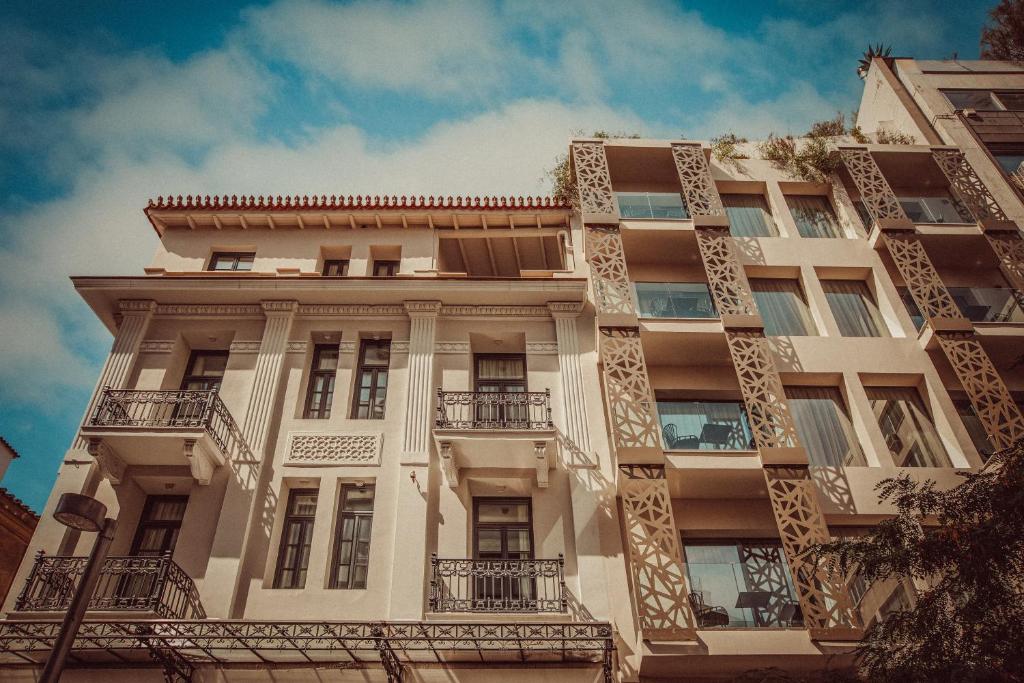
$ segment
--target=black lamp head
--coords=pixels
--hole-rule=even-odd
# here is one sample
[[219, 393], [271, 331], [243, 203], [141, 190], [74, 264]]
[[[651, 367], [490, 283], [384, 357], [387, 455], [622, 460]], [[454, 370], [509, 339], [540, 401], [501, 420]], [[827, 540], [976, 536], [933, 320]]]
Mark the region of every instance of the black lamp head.
[[63, 493], [60, 498], [54, 512], [54, 518], [68, 527], [82, 531], [97, 532], [102, 528], [107, 510], [104, 504], [93, 498], [85, 495], [73, 493]]

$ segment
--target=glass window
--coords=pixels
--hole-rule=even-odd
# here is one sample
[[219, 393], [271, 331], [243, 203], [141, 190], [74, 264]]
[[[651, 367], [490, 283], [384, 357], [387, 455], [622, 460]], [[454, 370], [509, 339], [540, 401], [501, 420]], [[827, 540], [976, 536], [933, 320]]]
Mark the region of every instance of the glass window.
[[1004, 109], [1011, 111], [1024, 111], [1024, 91], [998, 91], [995, 96]]
[[801, 444], [805, 447], [811, 465], [831, 467], [865, 466], [864, 457], [838, 387], [828, 387], [788, 386], [785, 391]]
[[617, 195], [621, 217], [626, 218], [671, 219], [682, 219], [689, 218], [689, 213], [681, 194], [671, 193], [619, 192]]
[[474, 554], [477, 559], [492, 560], [500, 560], [533, 559], [531, 520], [531, 499], [525, 498], [504, 499], [498, 498], [474, 498]]
[[230, 252], [216, 252], [212, 254], [208, 268], [208, 271], [251, 271], [254, 260], [254, 253]]
[[721, 198], [730, 222], [730, 233], [737, 237], [772, 237], [777, 236], [776, 228], [768, 205], [763, 195], [759, 194], [722, 194]]
[[304, 414], [304, 418], [311, 419], [326, 419], [330, 417], [339, 357], [339, 348], [337, 344], [317, 344], [314, 349]]
[[817, 331], [803, 295], [799, 282], [794, 279], [759, 279], [755, 278], [750, 280], [754, 300], [764, 323], [764, 334], [771, 336], [799, 336], [816, 335]]
[[800, 235], [805, 238], [839, 238], [841, 234], [835, 214], [829, 201], [826, 197], [817, 195], [787, 195], [786, 200]]
[[943, 93], [954, 109], [958, 110], [969, 109], [974, 109], [980, 111], [993, 111], [1000, 110], [1000, 106], [993, 97], [993, 92], [986, 90], [944, 90]]
[[375, 491], [374, 486], [360, 486], [356, 484], [343, 484], [341, 488], [340, 504], [337, 523], [333, 564], [329, 587], [344, 589], [366, 589]]
[[986, 458], [992, 454], [995, 450], [982, 423], [969, 399], [962, 397], [953, 400], [954, 405], [975, 447], [982, 456]]
[[657, 283], [637, 282], [635, 286], [640, 318], [716, 318], [717, 314], [707, 284], [703, 283]]
[[286, 511], [286, 516], [282, 529], [274, 588], [304, 588], [308, 566], [318, 493], [316, 489], [292, 489], [289, 493]]
[[991, 150], [993, 155], [1003, 170], [1008, 174], [1014, 174], [1019, 172], [1021, 166], [1024, 161], [1024, 149], [1013, 149], [1004, 151]]
[[400, 262], [396, 260], [375, 260], [373, 264], [373, 277], [386, 277], [395, 276], [399, 270]]
[[949, 293], [965, 317], [973, 322], [1024, 322], [1024, 313], [1017, 301], [1014, 290], [1007, 288], [961, 287], [948, 287]]
[[910, 220], [915, 223], [974, 223], [973, 219], [962, 204], [951, 196], [924, 196], [898, 197], [898, 201]]
[[904, 305], [916, 329], [920, 331], [924, 323], [924, 317], [913, 298], [908, 287], [900, 286], [897, 290]]
[[701, 543], [684, 541], [684, 555], [690, 590], [690, 602], [700, 627], [782, 627], [802, 625], [803, 619], [785, 557], [780, 544], [768, 542], [713, 542]]
[[333, 259], [329, 260], [325, 260], [323, 266], [322, 275], [327, 276], [333, 276], [338, 277], [343, 276], [347, 276], [348, 273], [349, 261], [340, 259]]
[[842, 335], [850, 337], [874, 337], [889, 336], [880, 313], [865, 282], [857, 280], [822, 280], [821, 282], [827, 301]]
[[872, 408], [896, 466], [901, 467], [950, 467], [949, 458], [917, 390], [912, 387], [865, 387]]
[[359, 363], [356, 379], [356, 387], [352, 417], [356, 419], [384, 419], [390, 356], [390, 340], [364, 340], [361, 345]]
[[670, 400], [658, 399], [657, 404], [665, 448], [672, 450], [750, 450], [754, 448], [752, 436], [743, 403], [736, 401]]
[[159, 556], [174, 550], [188, 501], [188, 496], [167, 496], [156, 495], [147, 497], [132, 544], [130, 555]]

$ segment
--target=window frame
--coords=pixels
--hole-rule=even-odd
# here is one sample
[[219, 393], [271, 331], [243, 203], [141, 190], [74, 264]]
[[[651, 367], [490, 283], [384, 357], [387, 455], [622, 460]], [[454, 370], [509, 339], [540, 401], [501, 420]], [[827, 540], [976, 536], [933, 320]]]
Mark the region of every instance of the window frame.
[[[189, 495], [147, 495], [135, 531], [130, 548], [129, 555], [136, 556], [143, 552], [138, 549], [143, 539], [143, 535], [145, 531], [152, 528], [166, 529], [177, 529], [178, 533], [174, 535], [169, 547], [163, 548], [158, 554], [150, 554], [145, 556], [161, 556], [165, 553], [169, 552], [173, 554], [187, 509]], [[165, 501], [172, 501], [178, 503], [185, 503], [181, 519], [175, 520], [154, 520], [148, 518], [156, 504]]]
[[[225, 350], [192, 350], [187, 361], [186, 368], [179, 386], [181, 391], [189, 391], [186, 386], [193, 382], [207, 382], [212, 379], [216, 379], [216, 385], [202, 390], [209, 390], [218, 391], [222, 383], [226, 369], [227, 361], [230, 356], [230, 352]], [[211, 357], [223, 357], [225, 360], [225, 372], [218, 376], [214, 375], [200, 375], [194, 374], [196, 361], [202, 356]], [[200, 391], [194, 389], [190, 391]]]
[[[350, 259], [324, 259], [320, 274], [325, 277], [346, 277], [348, 274]], [[332, 274], [327, 271], [333, 266], [338, 266], [339, 273]]]
[[[311, 549], [316, 516], [315, 507], [313, 515], [299, 515], [292, 513], [294, 498], [299, 495], [314, 494], [319, 505], [319, 488], [295, 488], [289, 490], [285, 511], [285, 516], [281, 528], [281, 533], [278, 543], [276, 566], [273, 584], [273, 589], [301, 589], [305, 587], [305, 576], [300, 585], [282, 586], [282, 572], [290, 569], [296, 578], [300, 572], [298, 566], [288, 568], [284, 566], [285, 553], [289, 529], [292, 522], [308, 522], [300, 536], [301, 542], [296, 545], [300, 548], [308, 544]], [[296, 561], [302, 556], [302, 552], [296, 552]], [[304, 570], [308, 572], [309, 565], [308, 560]]]
[[[396, 259], [374, 259], [372, 267], [372, 277], [393, 277], [399, 274], [401, 261]], [[389, 272], [379, 273], [378, 269], [383, 268]]]
[[[530, 552], [530, 557], [525, 559], [536, 559], [536, 548], [534, 539], [532, 497], [528, 496], [473, 496], [472, 535], [472, 555], [474, 560], [479, 559], [479, 529], [521, 529], [525, 527], [529, 534]], [[527, 519], [526, 523], [516, 522], [511, 523], [493, 522], [479, 522], [479, 508], [481, 504], [500, 504], [503, 503], [521, 505], [525, 503], [527, 511]], [[502, 534], [502, 555], [508, 556], [507, 539], [507, 534]]]
[[[244, 252], [216, 251], [211, 254], [206, 270], [209, 272], [251, 272], [254, 266], [255, 252]], [[214, 267], [216, 263], [223, 259], [232, 259], [232, 267], [227, 269], [220, 269]], [[243, 259], [249, 258], [249, 268], [243, 269], [238, 267]]]
[[[384, 419], [386, 415], [386, 403], [387, 399], [391, 353], [391, 339], [361, 339], [358, 361], [355, 376], [351, 410], [350, 415], [352, 419]], [[372, 346], [386, 346], [388, 350], [388, 365], [366, 365], [366, 350]], [[370, 385], [370, 393], [367, 405], [367, 416], [359, 417], [359, 411], [362, 404], [359, 397], [362, 380], [364, 372], [371, 372], [373, 380]], [[372, 407], [376, 402], [376, 398], [378, 383], [378, 377], [382, 371], [385, 376], [384, 394], [383, 401], [384, 406], [379, 417], [375, 417], [370, 414]]]
[[[835, 323], [841, 337], [858, 339], [881, 338], [892, 338], [893, 334], [888, 325], [882, 312], [877, 294], [873, 289], [868, 279], [857, 279], [833, 277], [819, 277], [819, 285], [821, 286], [830, 315]], [[864, 305], [874, 329], [875, 334], [866, 336], [864, 335], [848, 334], [843, 328], [832, 301], [829, 297], [830, 293], [835, 294], [828, 289], [829, 285], [834, 282], [847, 283], [856, 283], [863, 288], [861, 299], [868, 301]]]
[[[334, 353], [340, 363], [340, 349], [338, 343], [315, 344], [313, 352], [303, 411], [303, 419], [330, 419], [334, 395], [336, 387], [337, 365], [331, 370], [318, 369], [321, 354], [326, 351]], [[329, 380], [329, 391], [321, 390], [320, 403], [315, 408], [312, 404], [316, 380], [322, 377]]]
[[[376, 488], [375, 484], [360, 485], [356, 483], [341, 483], [334, 537], [334, 541], [328, 585], [328, 589], [347, 590], [365, 590], [368, 586], [370, 550], [372, 546], [372, 535], [373, 517], [376, 506]], [[356, 549], [359, 521], [368, 518], [370, 527], [367, 541], [366, 578], [362, 586], [353, 585], [353, 577], [356, 566]], [[360, 510], [345, 510], [349, 490], [368, 490], [372, 492], [372, 502], [370, 511]], [[341, 562], [341, 545], [346, 540], [342, 538], [344, 523], [347, 518], [353, 519], [353, 536], [351, 540], [352, 546], [350, 558], [347, 563]], [[342, 564], [349, 564], [348, 585], [341, 585], [337, 580], [338, 570]]]

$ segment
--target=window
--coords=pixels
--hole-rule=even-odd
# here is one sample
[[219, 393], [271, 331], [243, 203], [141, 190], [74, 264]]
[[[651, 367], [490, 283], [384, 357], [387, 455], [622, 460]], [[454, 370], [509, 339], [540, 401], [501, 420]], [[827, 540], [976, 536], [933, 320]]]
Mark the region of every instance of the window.
[[364, 340], [361, 345], [352, 417], [356, 419], [384, 419], [390, 355], [390, 340]]
[[780, 627], [802, 625], [803, 619], [787, 563], [780, 544], [762, 541], [743, 542], [731, 541], [684, 542], [683, 549], [691, 593], [690, 602], [700, 627]]
[[707, 284], [703, 283], [660, 283], [638, 282], [635, 286], [640, 318], [716, 318], [717, 314]]
[[400, 265], [400, 261], [396, 260], [375, 260], [373, 264], [373, 277], [387, 277], [394, 276], [398, 273]]
[[865, 460], [839, 390], [835, 387], [788, 386], [784, 389], [800, 442], [806, 449], [810, 463], [817, 466], [834, 467], [865, 466]]
[[963, 287], [948, 287], [948, 291], [962, 313], [967, 319], [973, 322], [1024, 322], [1024, 313], [1017, 301], [1014, 290], [1009, 288]]
[[144, 506], [131, 547], [130, 555], [159, 556], [174, 550], [188, 501], [188, 496], [171, 496], [155, 495], [146, 497]]
[[841, 237], [839, 226], [829, 200], [825, 196], [811, 195], [786, 195], [787, 203], [801, 237], [808, 238], [837, 238]]
[[969, 399], [962, 397], [953, 399], [954, 405], [974, 446], [983, 457], [987, 459], [995, 450], [982, 423]]
[[315, 517], [318, 493], [316, 489], [294, 489], [289, 492], [285, 519], [283, 523], [274, 588], [304, 588], [308, 565]]
[[222, 382], [228, 358], [228, 351], [193, 351], [190, 356], [186, 372], [181, 383], [181, 390], [218, 390]]
[[992, 146], [990, 151], [1004, 172], [1009, 175], [1016, 175], [1019, 179], [1021, 165], [1024, 164], [1024, 148], [1016, 147], [996, 147]]
[[730, 233], [737, 237], [772, 237], [777, 236], [776, 228], [768, 205], [763, 195], [757, 194], [722, 194], [721, 198], [727, 213], [730, 225]]
[[878, 309], [865, 282], [857, 280], [822, 280], [822, 285], [827, 301], [842, 335], [850, 337], [875, 337], [888, 336], [887, 331]]
[[689, 213], [681, 194], [675, 193], [621, 192], [617, 194], [621, 218], [660, 219], [682, 219], [689, 218]]
[[948, 223], [973, 223], [974, 220], [964, 206], [949, 194], [945, 196], [899, 196], [898, 201], [910, 220], [914, 223], [931, 223], [935, 224]]
[[[522, 354], [476, 354], [474, 359], [475, 367], [475, 392], [482, 393], [515, 394], [527, 391], [526, 374], [526, 357]], [[492, 402], [481, 400], [476, 402], [474, 419], [480, 428], [491, 425], [504, 428], [527, 428], [529, 423], [528, 406], [523, 402], [516, 402], [514, 396], [504, 396]]]
[[513, 560], [533, 558], [532, 520], [531, 498], [474, 498], [474, 518], [473, 522], [474, 544], [474, 558], [485, 560]]
[[254, 258], [254, 253], [248, 252], [214, 252], [211, 257], [207, 271], [251, 271], [253, 266]]
[[899, 467], [949, 467], [950, 463], [947, 453], [939, 438], [933, 423], [916, 389], [912, 387], [865, 387], [867, 395], [894, 462]]
[[1024, 91], [959, 90], [944, 90], [943, 93], [955, 110], [970, 109], [981, 111], [1024, 111]]
[[345, 259], [324, 260], [322, 274], [324, 276], [330, 276], [339, 277], [348, 275], [349, 260]]
[[794, 279], [750, 279], [752, 294], [759, 312], [763, 318], [765, 334], [771, 336], [804, 336], [817, 334], [816, 330], [798, 281]]
[[330, 417], [339, 357], [339, 347], [335, 344], [317, 344], [314, 349], [304, 414], [304, 418], [311, 419], [326, 419]]
[[736, 401], [675, 400], [658, 399], [657, 404], [665, 448], [672, 450], [749, 450], [753, 448], [753, 440], [743, 403]]
[[354, 484], [344, 484], [341, 488], [340, 504], [336, 532], [333, 566], [329, 584], [329, 588], [352, 589], [366, 589], [374, 499], [374, 487]]
[[900, 286], [897, 290], [904, 305], [916, 329], [920, 331], [924, 324], [924, 317], [913, 298], [908, 287]]

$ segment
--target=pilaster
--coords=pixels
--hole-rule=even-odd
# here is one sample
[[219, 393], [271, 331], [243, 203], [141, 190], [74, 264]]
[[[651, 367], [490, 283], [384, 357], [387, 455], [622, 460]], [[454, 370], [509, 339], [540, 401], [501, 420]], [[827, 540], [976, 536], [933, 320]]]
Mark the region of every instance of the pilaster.
[[577, 320], [583, 305], [577, 302], [550, 302], [548, 306], [555, 323], [559, 362], [564, 433], [569, 452], [565, 459], [568, 464], [594, 464], [589, 433], [589, 426], [577, 327]]
[[403, 460], [426, 462], [429, 457], [430, 429], [432, 410], [432, 376], [437, 318], [441, 305], [440, 301], [405, 301], [405, 307], [410, 319], [410, 329], [407, 402], [405, 416], [403, 451]]

